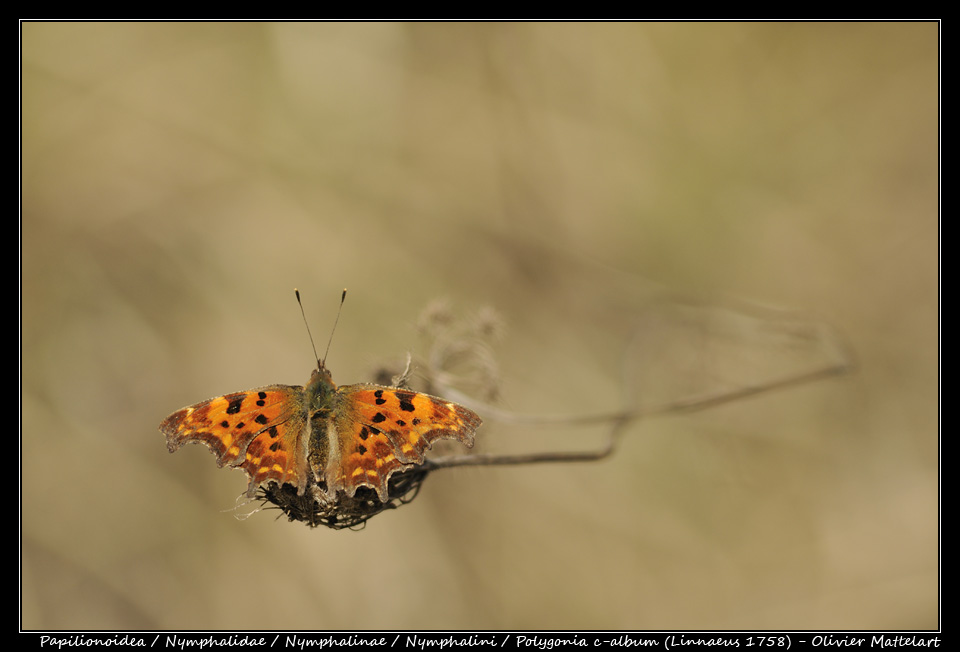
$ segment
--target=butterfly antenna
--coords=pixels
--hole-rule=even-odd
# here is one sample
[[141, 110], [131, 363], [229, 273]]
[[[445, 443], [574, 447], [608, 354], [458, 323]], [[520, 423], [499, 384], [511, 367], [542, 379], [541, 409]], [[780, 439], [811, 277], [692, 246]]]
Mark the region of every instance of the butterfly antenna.
[[342, 292], [341, 299], [334, 325], [331, 331], [330, 335], [323, 359], [319, 362], [322, 368], [325, 364], [325, 360], [329, 351], [330, 346], [332, 342], [333, 335], [336, 329], [342, 309], [343, 303], [344, 303], [347, 290], [344, 288]]
[[305, 316], [305, 313], [303, 308], [299, 290], [295, 288], [295, 293], [296, 299], [301, 310], [301, 312], [305, 326], [308, 332], [308, 336], [310, 340], [314, 353], [315, 358], [320, 366], [321, 364], [319, 358], [317, 355], [315, 344], [310, 329], [309, 324]]

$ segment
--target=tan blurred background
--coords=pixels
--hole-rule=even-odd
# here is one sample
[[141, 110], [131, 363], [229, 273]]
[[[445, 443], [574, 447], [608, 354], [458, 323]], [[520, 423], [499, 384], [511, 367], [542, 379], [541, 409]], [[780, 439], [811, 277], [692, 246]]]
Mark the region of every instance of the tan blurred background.
[[[934, 24], [474, 24], [26, 23], [22, 25], [22, 625], [26, 628], [930, 628], [938, 627], [938, 26]], [[502, 407], [519, 412], [562, 413], [618, 409], [625, 338], [661, 308], [645, 299], [664, 291], [719, 304], [743, 300], [791, 308], [838, 329], [857, 353], [857, 373], [687, 415], [634, 423], [614, 459], [596, 464], [442, 471], [430, 476], [416, 502], [373, 519], [362, 532], [315, 530], [263, 513], [238, 521], [232, 510], [247, 481], [196, 445], [169, 456], [157, 425], [169, 412], [211, 396], [271, 383], [303, 384], [313, 364], [292, 288], [300, 287], [318, 345], [326, 342], [341, 287], [351, 289], [327, 363], [339, 384], [369, 380], [379, 361], [423, 346], [414, 325], [425, 304], [440, 297], [467, 314], [490, 305], [501, 315]], [[511, 428], [490, 419], [477, 438], [482, 452], [551, 447], [594, 446], [596, 432]], [[680, 394], [686, 380], [722, 389], [726, 362], [702, 376], [651, 355], [636, 363], [650, 383]], [[700, 360], [701, 342], [669, 327], [674, 349]]]

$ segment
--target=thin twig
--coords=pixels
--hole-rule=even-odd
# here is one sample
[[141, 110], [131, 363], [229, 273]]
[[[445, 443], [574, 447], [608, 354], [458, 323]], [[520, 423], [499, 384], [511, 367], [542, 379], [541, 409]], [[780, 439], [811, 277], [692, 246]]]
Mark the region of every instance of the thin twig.
[[478, 402], [449, 386], [442, 389], [445, 395], [482, 413], [484, 418], [516, 425], [596, 425], [602, 423], [611, 423], [612, 427], [605, 445], [597, 450], [576, 452], [571, 451], [545, 452], [514, 455], [481, 454], [444, 457], [426, 461], [425, 465], [431, 469], [470, 466], [515, 465], [542, 463], [585, 462], [601, 460], [612, 454], [623, 431], [634, 420], [660, 415], [689, 413], [704, 410], [718, 405], [847, 373], [853, 368], [852, 354], [837, 333], [832, 333], [829, 339], [836, 348], [838, 362], [818, 369], [728, 391], [672, 401], [658, 405], [612, 412], [576, 415], [521, 415]]

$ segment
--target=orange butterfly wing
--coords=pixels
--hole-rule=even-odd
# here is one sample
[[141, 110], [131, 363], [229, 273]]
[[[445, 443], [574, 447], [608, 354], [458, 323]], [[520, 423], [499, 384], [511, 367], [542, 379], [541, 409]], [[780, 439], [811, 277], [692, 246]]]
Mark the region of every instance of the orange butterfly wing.
[[306, 414], [303, 388], [295, 386], [273, 385], [257, 389], [220, 396], [182, 409], [172, 414], [161, 423], [160, 429], [165, 435], [169, 452], [174, 452], [187, 442], [204, 443], [216, 455], [218, 466], [228, 465], [243, 469], [249, 476], [247, 495], [252, 497], [259, 484], [271, 480], [296, 486], [301, 495], [312, 478], [308, 468], [308, 438], [305, 433]]
[[436, 441], [442, 439], [455, 439], [472, 448], [474, 432], [481, 424], [481, 418], [469, 409], [433, 396], [412, 391], [369, 384], [357, 384], [339, 388], [340, 408], [334, 419], [339, 449], [328, 461], [325, 475], [331, 496], [340, 488], [353, 497], [359, 486], [368, 486], [376, 490], [382, 503], [387, 501], [387, 484], [393, 472], [424, 462], [426, 450]]
[[478, 415], [466, 408], [433, 396], [402, 389], [365, 384], [336, 387], [323, 367], [313, 373], [307, 387], [275, 385], [218, 397], [176, 411], [160, 424], [171, 453], [190, 441], [206, 444], [216, 456], [219, 466], [240, 467], [249, 477], [247, 495], [252, 497], [260, 484], [269, 481], [292, 484], [302, 496], [310, 484], [323, 477], [329, 497], [334, 498], [340, 489], [352, 498], [360, 486], [373, 487], [382, 502], [388, 501], [388, 483], [392, 473], [423, 463], [426, 450], [438, 439], [455, 439], [472, 448], [474, 432], [482, 424]]

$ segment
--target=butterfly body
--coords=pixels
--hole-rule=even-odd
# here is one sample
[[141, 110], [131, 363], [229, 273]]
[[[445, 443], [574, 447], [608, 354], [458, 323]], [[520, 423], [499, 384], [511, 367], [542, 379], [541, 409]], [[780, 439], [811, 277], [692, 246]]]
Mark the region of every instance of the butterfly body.
[[160, 425], [171, 453], [190, 441], [206, 444], [216, 456], [218, 464], [241, 468], [249, 475], [248, 496], [253, 496], [258, 486], [269, 481], [294, 485], [299, 496], [315, 485], [333, 499], [340, 490], [352, 498], [361, 485], [374, 489], [382, 502], [387, 502], [387, 487], [391, 474], [424, 463], [426, 450], [438, 439], [456, 439], [469, 447], [482, 420], [471, 410], [436, 397], [404, 389], [370, 384], [357, 384], [337, 387], [325, 367], [320, 363], [305, 386], [274, 385], [221, 396], [182, 409], [170, 415]]

